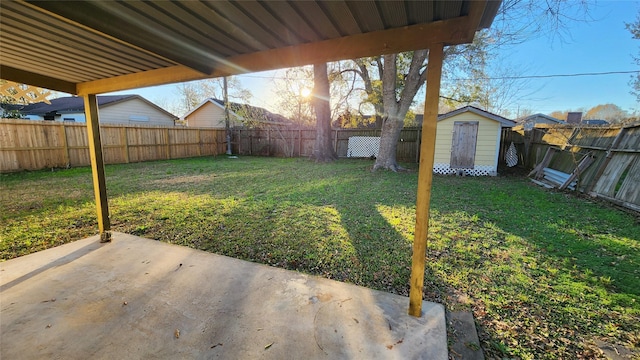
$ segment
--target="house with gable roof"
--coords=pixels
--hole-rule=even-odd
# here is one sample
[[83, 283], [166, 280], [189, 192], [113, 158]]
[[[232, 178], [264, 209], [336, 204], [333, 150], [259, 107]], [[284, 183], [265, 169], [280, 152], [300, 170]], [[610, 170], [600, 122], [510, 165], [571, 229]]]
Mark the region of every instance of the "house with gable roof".
[[[246, 126], [248, 123], [272, 125], [290, 125], [292, 122], [284, 116], [273, 113], [263, 108], [249, 105], [229, 102], [229, 120], [231, 128]], [[186, 114], [183, 117], [188, 127], [202, 127], [224, 129], [226, 128], [226, 119], [224, 101], [213, 98], [208, 98]]]
[[[174, 126], [177, 117], [139, 95], [102, 95], [96, 97], [100, 114], [100, 122], [106, 124], [150, 125], [155, 126]], [[24, 118], [36, 120], [59, 121], [85, 123], [84, 102], [83, 97], [71, 96], [51, 99], [49, 104], [42, 102], [27, 105], [17, 109], [22, 113]]]

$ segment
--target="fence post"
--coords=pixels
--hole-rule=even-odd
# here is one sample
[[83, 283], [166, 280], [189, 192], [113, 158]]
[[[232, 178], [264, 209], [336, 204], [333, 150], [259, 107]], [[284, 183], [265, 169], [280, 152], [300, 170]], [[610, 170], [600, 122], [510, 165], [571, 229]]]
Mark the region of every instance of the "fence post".
[[123, 149], [123, 155], [125, 160], [125, 164], [130, 162], [129, 157], [129, 147], [128, 142], [127, 127], [123, 126], [121, 129], [121, 141]]
[[70, 156], [69, 151], [68, 140], [66, 132], [66, 125], [64, 122], [61, 124], [61, 128], [63, 133], [62, 135], [64, 151], [64, 160], [66, 164], [67, 167], [70, 167]]
[[166, 159], [171, 159], [170, 152], [170, 147], [169, 134], [169, 130], [167, 129], [165, 129], [164, 134], [165, 132], [166, 144], [165, 151], [166, 155]]
[[299, 143], [299, 153], [298, 157], [302, 157], [302, 143], [303, 145], [302, 138], [302, 129], [300, 128], [298, 129]]
[[267, 128], [267, 156], [270, 156], [271, 154], [271, 141], [270, 130], [271, 129]]
[[421, 128], [419, 128], [417, 129], [416, 140], [416, 151], [415, 162], [418, 163], [419, 163], [420, 156], [421, 138]]

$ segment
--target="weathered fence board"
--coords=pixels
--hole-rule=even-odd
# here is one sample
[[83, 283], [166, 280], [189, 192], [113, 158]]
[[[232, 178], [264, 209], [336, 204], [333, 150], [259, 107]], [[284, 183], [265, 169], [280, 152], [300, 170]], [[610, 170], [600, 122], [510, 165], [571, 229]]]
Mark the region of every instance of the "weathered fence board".
[[595, 192], [610, 197], [615, 197], [616, 188], [617, 188], [621, 177], [632, 161], [634, 160], [635, 156], [631, 154], [616, 154], [611, 160], [598, 180], [593, 190]]
[[626, 175], [623, 180], [618, 191], [615, 196], [616, 199], [635, 204], [640, 204], [640, 157], [636, 156], [634, 160], [626, 170]]
[[[524, 157], [526, 165], [539, 164], [542, 160], [541, 156], [551, 147], [559, 149], [548, 163], [548, 167], [565, 173], [569, 173], [575, 170], [578, 160], [588, 153], [592, 156], [593, 162], [585, 169], [578, 174], [578, 190], [587, 193], [606, 199], [620, 205], [636, 210], [640, 209], [640, 125], [625, 127], [579, 127], [559, 126], [550, 127], [546, 126], [536, 127], [530, 131], [515, 130], [509, 138], [515, 142], [519, 142], [526, 151]], [[563, 137], [567, 139], [564, 143], [560, 142]]]

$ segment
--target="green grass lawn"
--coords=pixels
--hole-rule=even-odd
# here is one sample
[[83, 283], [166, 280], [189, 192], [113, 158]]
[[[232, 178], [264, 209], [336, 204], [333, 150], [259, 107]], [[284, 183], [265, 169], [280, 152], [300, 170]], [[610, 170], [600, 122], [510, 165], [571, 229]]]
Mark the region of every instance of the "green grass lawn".
[[[477, 319], [483, 349], [488, 358], [561, 359], [602, 357], [595, 341], [624, 346], [637, 354], [640, 349], [640, 225], [637, 217], [604, 204], [540, 188], [520, 177], [434, 177], [425, 281], [425, 299], [446, 304], [449, 310], [471, 309]], [[372, 162], [341, 160], [334, 164], [317, 164], [301, 159], [253, 158], [230, 159], [218, 157], [106, 166], [112, 229], [123, 232], [316, 275], [404, 295], [408, 293], [414, 223], [417, 173], [369, 172]], [[0, 175], [0, 258], [8, 259], [97, 234], [90, 168]]]

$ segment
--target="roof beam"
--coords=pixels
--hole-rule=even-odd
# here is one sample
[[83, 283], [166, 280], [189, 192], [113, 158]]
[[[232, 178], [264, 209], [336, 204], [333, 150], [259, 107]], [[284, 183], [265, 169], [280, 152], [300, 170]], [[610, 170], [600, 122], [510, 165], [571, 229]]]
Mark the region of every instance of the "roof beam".
[[183, 66], [178, 66], [87, 82], [78, 84], [78, 94], [96, 94], [114, 91], [216, 77], [233, 75], [307, 65], [315, 63], [343, 60], [429, 48], [434, 44], [454, 45], [471, 42], [486, 6], [486, 2], [472, 2], [469, 15], [452, 19], [379, 31], [276, 49], [241, 55], [224, 59], [219, 66], [207, 75]]
[[470, 30], [468, 15], [454, 19], [366, 33], [318, 42], [270, 50], [228, 58], [225, 66], [216, 70], [221, 76], [239, 71], [251, 72], [306, 65], [320, 62], [324, 62], [403, 52], [413, 50], [430, 48], [434, 44], [442, 43], [450, 45], [472, 42], [476, 30]]
[[470, 6], [469, 13], [467, 17], [468, 24], [467, 35], [471, 39], [469, 42], [473, 41], [476, 32], [481, 26], [481, 22], [484, 14], [487, 9], [487, 1], [471, 1]]
[[31, 85], [52, 90], [54, 90], [72, 94], [76, 94], [77, 89], [76, 84], [47, 76], [26, 71], [3, 65], [0, 65], [0, 77], [5, 80], [13, 81], [18, 83]]
[[87, 82], [77, 84], [77, 90], [79, 95], [94, 94], [98, 94], [122, 90], [176, 83], [207, 78], [213, 76], [208, 76], [190, 68], [178, 65], [171, 67], [152, 70], [148, 71]]

